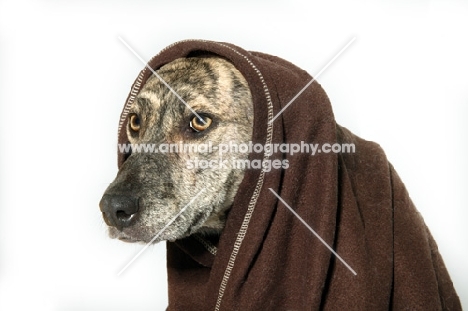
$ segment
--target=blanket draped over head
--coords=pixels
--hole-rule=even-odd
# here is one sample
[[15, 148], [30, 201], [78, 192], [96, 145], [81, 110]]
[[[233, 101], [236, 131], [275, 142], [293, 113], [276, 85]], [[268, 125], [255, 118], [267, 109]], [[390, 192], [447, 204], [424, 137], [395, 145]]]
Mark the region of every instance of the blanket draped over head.
[[[288, 160], [289, 168], [270, 170], [250, 169], [246, 173], [228, 216], [226, 226], [220, 237], [202, 237], [195, 235], [176, 242], [167, 242], [167, 259], [169, 298], [169, 310], [461, 310], [460, 302], [436, 245], [422, 218], [413, 205], [404, 185], [378, 145], [360, 138], [336, 123], [328, 97], [319, 84], [315, 81], [285, 110], [274, 121], [270, 122], [312, 78], [307, 72], [278, 57], [256, 52], [249, 52], [231, 44], [199, 40], [188, 40], [172, 44], [150, 60], [149, 67], [156, 69], [178, 58], [189, 57], [206, 53], [218, 55], [228, 60], [243, 74], [251, 90], [254, 107], [254, 125], [252, 142], [263, 144], [299, 143], [330, 144], [355, 144], [355, 153], [299, 153], [292, 155], [285, 153], [275, 153], [269, 157], [264, 153], [250, 153], [250, 160]], [[152, 73], [145, 67], [133, 85], [122, 114], [119, 127], [119, 144], [128, 142], [125, 131], [128, 109], [141, 88]], [[350, 267], [333, 254], [283, 203], [289, 205]], [[125, 160], [124, 155], [119, 154], [119, 166]]]

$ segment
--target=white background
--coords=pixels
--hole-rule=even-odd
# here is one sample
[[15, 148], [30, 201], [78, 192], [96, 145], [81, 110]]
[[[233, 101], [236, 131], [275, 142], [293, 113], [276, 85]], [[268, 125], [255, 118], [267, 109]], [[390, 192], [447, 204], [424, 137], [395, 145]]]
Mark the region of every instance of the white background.
[[122, 37], [146, 60], [170, 43], [187, 38], [201, 38], [234, 43], [248, 50], [256, 50], [283, 57], [315, 75], [353, 36], [356, 41], [318, 79], [330, 97], [338, 122], [364, 138], [379, 142], [403, 179], [414, 201], [434, 235], [464, 306], [468, 308], [468, 259], [467, 190], [468, 152], [466, 136], [468, 111], [468, 5], [461, 1], [368, 1], [330, 1], [326, 4], [308, 1], [107, 1], [0, 1], [0, 310], [164, 310], [167, 300], [164, 244], [151, 247], [119, 278], [116, 274], [142, 247], [108, 239], [98, 206], [102, 194], [117, 172], [115, 147], [118, 118], [129, 88], [143, 64], [117, 39]]

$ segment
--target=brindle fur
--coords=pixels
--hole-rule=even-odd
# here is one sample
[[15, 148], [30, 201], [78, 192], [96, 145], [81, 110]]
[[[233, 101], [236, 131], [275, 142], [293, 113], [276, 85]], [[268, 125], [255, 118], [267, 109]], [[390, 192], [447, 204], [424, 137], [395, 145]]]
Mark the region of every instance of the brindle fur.
[[[226, 213], [229, 209], [244, 175], [243, 170], [233, 168], [223, 169], [216, 168], [198, 169], [187, 167], [187, 161], [195, 158], [208, 160], [219, 159], [221, 155], [215, 150], [210, 153], [132, 153], [122, 165], [115, 179], [106, 190], [105, 194], [137, 197], [139, 209], [130, 225], [125, 227], [109, 225], [110, 237], [132, 242], [148, 242], [200, 191], [205, 190], [155, 241], [180, 239], [195, 233], [219, 233], [224, 227]], [[149, 78], [131, 107], [130, 113], [137, 113], [142, 121], [140, 130], [137, 135], [127, 127], [127, 135], [132, 144], [208, 143], [210, 140], [214, 146], [231, 141], [238, 144], [251, 140], [253, 121], [253, 107], [251, 95], [247, 82], [239, 71], [230, 62], [218, 57], [194, 57], [178, 59], [160, 68], [157, 72], [188, 104], [196, 112], [201, 115], [209, 115], [213, 121], [212, 125], [205, 131], [198, 133], [192, 131], [189, 126], [191, 120], [194, 116], [192, 111], [184, 104], [155, 76]], [[247, 153], [233, 153], [222, 154], [222, 160], [247, 159]]]

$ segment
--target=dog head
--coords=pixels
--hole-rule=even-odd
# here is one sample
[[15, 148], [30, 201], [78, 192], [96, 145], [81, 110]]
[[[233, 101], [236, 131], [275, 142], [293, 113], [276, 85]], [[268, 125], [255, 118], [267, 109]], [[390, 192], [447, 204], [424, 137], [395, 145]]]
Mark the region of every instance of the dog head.
[[[229, 62], [219, 57], [194, 57], [178, 59], [161, 67], [144, 85], [130, 108], [126, 131], [131, 146], [119, 146], [119, 148], [131, 148], [131, 153], [121, 167], [115, 179], [106, 190], [100, 202], [100, 207], [111, 237], [131, 242], [143, 242], [180, 239], [196, 232], [220, 232], [224, 225], [224, 218], [233, 201], [245, 172], [229, 164], [233, 161], [247, 159], [248, 154], [238, 151], [220, 154], [216, 147], [221, 144], [242, 144], [251, 140], [253, 123], [253, 106], [250, 90], [242, 74]], [[203, 145], [195, 151], [194, 147]]]

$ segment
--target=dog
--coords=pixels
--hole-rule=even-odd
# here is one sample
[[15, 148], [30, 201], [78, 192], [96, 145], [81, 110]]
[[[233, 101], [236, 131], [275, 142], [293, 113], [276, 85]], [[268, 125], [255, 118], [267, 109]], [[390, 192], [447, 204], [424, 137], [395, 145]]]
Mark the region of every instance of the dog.
[[[315, 82], [298, 93], [300, 84], [312, 79], [305, 71], [278, 57], [256, 52], [247, 52], [231, 44], [198, 40], [187, 40], [169, 46], [149, 62], [148, 68], [156, 68], [152, 75], [145, 68], [137, 77], [122, 114], [119, 129], [119, 172], [100, 200], [100, 208], [110, 236], [127, 242], [154, 243], [167, 240], [167, 258], [169, 310], [343, 310], [434, 309], [461, 310], [460, 303], [436, 245], [397, 174], [378, 145], [360, 138], [336, 123], [326, 92]], [[323, 145], [317, 152], [293, 154], [291, 146], [312, 147], [311, 143]], [[330, 154], [332, 145], [336, 146], [356, 145], [356, 154], [340, 151]], [[262, 144], [265, 149], [254, 154], [250, 148]], [[272, 153], [271, 145], [279, 147], [280, 153]], [[288, 108], [291, 98], [298, 99]]]
[[[201, 168], [194, 165], [200, 161], [207, 163], [229, 163], [246, 160], [249, 154], [237, 150], [223, 154], [214, 150], [194, 154], [190, 152], [137, 152], [133, 149], [99, 203], [104, 220], [109, 227], [109, 237], [128, 242], [156, 243], [164, 240], [175, 241], [196, 233], [204, 235], [220, 234], [224, 227], [228, 212], [244, 176], [244, 170], [232, 165]], [[161, 67], [146, 83], [139, 93], [129, 112], [129, 120], [126, 130], [131, 145], [143, 144], [157, 146], [164, 144], [211, 144], [215, 146], [223, 144], [245, 144], [251, 139], [253, 123], [253, 104], [249, 87], [243, 75], [228, 61], [222, 58], [207, 55], [203, 57], [180, 58]], [[171, 223], [171, 219], [203, 189], [207, 189]]]

